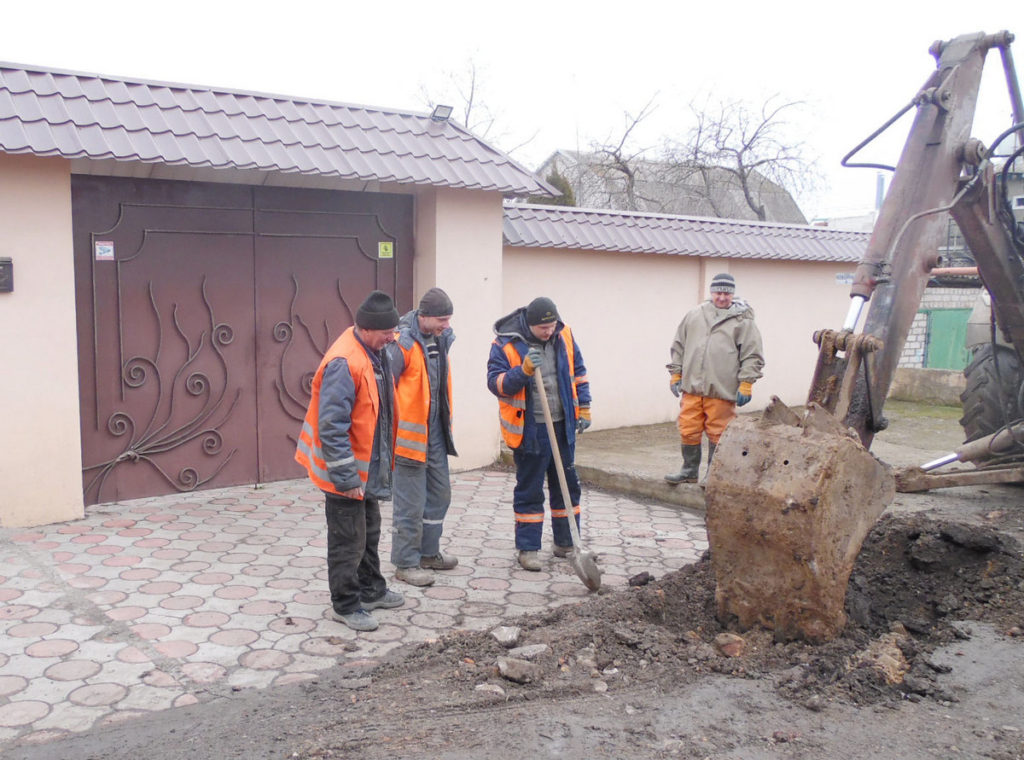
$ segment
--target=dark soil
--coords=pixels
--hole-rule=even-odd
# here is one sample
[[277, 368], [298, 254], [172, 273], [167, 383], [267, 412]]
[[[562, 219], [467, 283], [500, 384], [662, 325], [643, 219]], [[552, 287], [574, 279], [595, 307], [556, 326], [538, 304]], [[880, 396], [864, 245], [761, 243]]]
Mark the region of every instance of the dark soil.
[[[508, 621], [519, 632], [512, 649], [499, 643], [493, 632], [452, 634], [397, 654], [382, 666], [348, 664], [306, 685], [275, 689], [173, 711], [40, 746], [15, 748], [11, 759], [68, 758], [97, 759], [352, 758], [375, 760], [406, 758], [624, 758], [905, 758], [958, 757], [1018, 760], [1024, 758], [1024, 719], [1020, 719], [1024, 676], [1024, 559], [1015, 538], [990, 526], [935, 519], [917, 514], [883, 516], [866, 541], [852, 575], [847, 600], [848, 623], [842, 636], [824, 645], [775, 642], [770, 631], [748, 631], [731, 640], [714, 616], [714, 581], [709, 558], [660, 578], [637, 577], [633, 587], [604, 592], [556, 610]], [[953, 667], [944, 653], [951, 643], [964, 658]]]
[[[404, 714], [413, 703], [428, 714], [478, 710], [489, 704], [563, 700], [595, 694], [676, 691], [713, 674], [771, 681], [778, 696], [812, 711], [838, 701], [861, 706], [928, 700], [947, 702], [958, 699], [942, 683], [947, 668], [929, 658], [937, 646], [970, 637], [969, 629], [955, 623], [966, 620], [990, 623], [1006, 637], [1020, 637], [1024, 619], [1024, 562], [1017, 542], [992, 529], [913, 516], [905, 518], [886, 516], [871, 531], [854, 570], [847, 599], [848, 624], [842, 636], [824, 645], [774, 642], [770, 631], [744, 632], [742, 656], [724, 657], [715, 647], [716, 636], [725, 632], [714, 616], [714, 580], [708, 555], [695, 565], [630, 589], [596, 596], [578, 604], [513, 621], [521, 633], [516, 646], [542, 649], [519, 672], [520, 684], [499, 673], [498, 660], [514, 656], [489, 633], [457, 633], [418, 647], [375, 671], [369, 695], [382, 714]], [[356, 737], [342, 730], [347, 720], [342, 717], [305, 743], [297, 757], [342, 757], [401, 736], [402, 731], [391, 723], [368, 736], [365, 725]], [[890, 658], [899, 662], [898, 678], [886, 678], [885, 660], [863, 655], [874, 647], [884, 655], [888, 646]]]

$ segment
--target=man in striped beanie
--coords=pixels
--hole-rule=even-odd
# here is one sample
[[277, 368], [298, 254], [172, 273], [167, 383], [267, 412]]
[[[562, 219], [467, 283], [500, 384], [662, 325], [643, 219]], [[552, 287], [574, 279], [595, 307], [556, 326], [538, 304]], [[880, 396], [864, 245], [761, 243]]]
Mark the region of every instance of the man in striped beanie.
[[732, 274], [722, 273], [714, 276], [710, 284], [710, 298], [686, 314], [679, 326], [670, 349], [671, 361], [666, 366], [670, 374], [670, 390], [680, 401], [678, 428], [681, 436], [683, 466], [679, 472], [664, 476], [669, 484], [697, 481], [702, 455], [701, 443], [703, 435], [708, 435], [708, 467], [720, 437], [735, 414], [735, 408], [749, 402], [752, 397], [752, 384], [761, 377], [764, 364], [762, 338], [754, 320], [753, 308], [735, 295], [736, 285]]

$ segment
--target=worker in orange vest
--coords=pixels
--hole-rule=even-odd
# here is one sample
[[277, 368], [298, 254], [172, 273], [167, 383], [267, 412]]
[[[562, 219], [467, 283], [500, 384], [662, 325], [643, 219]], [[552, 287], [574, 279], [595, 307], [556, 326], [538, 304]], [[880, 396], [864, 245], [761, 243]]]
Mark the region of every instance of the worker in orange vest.
[[347, 329], [326, 352], [313, 378], [310, 401], [294, 457], [306, 469], [312, 482], [324, 492], [327, 530], [327, 566], [333, 618], [358, 631], [374, 631], [379, 624], [371, 613], [373, 609], [401, 607], [405, 598], [399, 593], [388, 589], [380, 568], [378, 549], [381, 527], [380, 501], [390, 499], [395, 428], [394, 387], [385, 346], [392, 342], [399, 316], [391, 297], [380, 291], [372, 291], [357, 309], [354, 326]]
[[452, 381], [449, 352], [454, 336], [450, 324], [453, 311], [452, 301], [442, 289], [433, 287], [424, 294], [417, 309], [407, 313], [400, 319], [395, 342], [388, 346], [389, 359], [396, 379], [398, 422], [394, 476], [393, 529], [391, 560], [396, 568], [395, 579], [412, 585], [425, 587], [434, 583], [434, 570], [450, 570], [457, 566], [459, 559], [440, 550], [443, 522], [451, 502], [451, 491], [448, 457], [456, 455], [452, 433]]
[[[562, 322], [552, 299], [538, 296], [529, 304], [498, 320], [487, 366], [487, 386], [498, 398], [502, 436], [512, 452], [516, 468], [516, 484], [513, 496], [517, 561], [527, 571], [539, 571], [544, 567], [539, 555], [544, 521], [544, 484], [548, 484], [555, 557], [568, 557], [573, 545], [568, 520], [574, 518], [579, 525], [581, 489], [574, 462], [575, 440], [591, 423], [589, 382], [581, 353], [569, 327]], [[561, 462], [555, 460], [540, 401], [536, 396], [533, 377], [539, 367], [550, 410]], [[563, 468], [572, 504], [565, 504], [558, 479], [558, 467]]]

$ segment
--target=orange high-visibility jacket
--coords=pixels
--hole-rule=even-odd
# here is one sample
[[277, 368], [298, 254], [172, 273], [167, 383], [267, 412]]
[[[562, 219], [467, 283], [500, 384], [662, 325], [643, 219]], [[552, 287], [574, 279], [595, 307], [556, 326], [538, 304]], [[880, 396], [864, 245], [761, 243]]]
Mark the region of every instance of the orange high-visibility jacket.
[[[327, 351], [317, 370], [312, 383], [311, 397], [299, 438], [295, 456], [296, 461], [306, 468], [312, 482], [324, 491], [336, 494], [340, 493], [330, 480], [329, 469], [355, 463], [362, 485], [367, 484], [374, 437], [379, 411], [380, 400], [372, 362], [365, 349], [356, 337], [353, 327], [349, 327]], [[336, 358], [345, 358], [355, 387], [356, 397], [351, 409], [351, 425], [349, 430], [352, 458], [334, 462], [326, 462], [321, 445], [319, 423], [320, 393], [325, 367]]]
[[[428, 443], [428, 426], [431, 396], [428, 370], [422, 346], [418, 341], [413, 341], [411, 348], [406, 348], [399, 341], [395, 344], [402, 352], [404, 359], [404, 369], [397, 382], [396, 395], [398, 422], [395, 455], [419, 462], [426, 462]], [[447, 398], [449, 413], [452, 414], [452, 375], [450, 361], [447, 366]]]
[[[510, 449], [516, 449], [521, 445], [524, 431], [524, 419], [526, 411], [526, 386], [511, 396], [499, 396], [499, 414], [503, 439]], [[558, 335], [566, 352], [568, 373], [572, 373], [576, 365], [573, 337], [569, 326], [564, 326]], [[572, 410], [566, 410], [567, 414], [571, 414], [571, 419], [576, 420], [579, 415], [578, 383], [587, 381], [585, 377], [573, 377], [570, 383], [572, 395], [573, 406]], [[508, 342], [502, 348], [511, 369], [522, 365], [522, 358], [514, 342]], [[500, 376], [497, 381], [497, 388], [501, 393], [504, 377]]]

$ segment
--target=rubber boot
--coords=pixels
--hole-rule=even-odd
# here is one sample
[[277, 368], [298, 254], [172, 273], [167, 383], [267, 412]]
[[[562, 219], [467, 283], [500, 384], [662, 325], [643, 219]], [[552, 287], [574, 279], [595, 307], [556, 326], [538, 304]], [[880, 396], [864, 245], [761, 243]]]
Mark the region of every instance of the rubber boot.
[[708, 443], [708, 452], [707, 467], [704, 478], [701, 480], [700, 484], [703, 489], [706, 485], [706, 483], [715, 452], [717, 444], [710, 441]]
[[698, 477], [698, 472], [701, 460], [701, 448], [700, 444], [692, 445], [683, 444], [681, 448], [683, 461], [683, 465], [679, 473], [672, 474], [664, 476], [665, 481], [674, 485], [687, 482], [696, 482]]

